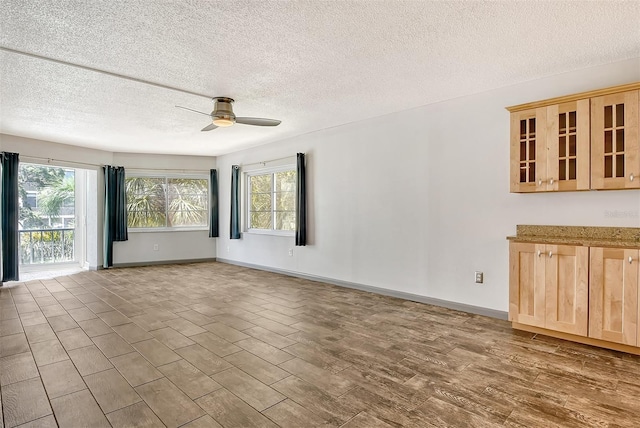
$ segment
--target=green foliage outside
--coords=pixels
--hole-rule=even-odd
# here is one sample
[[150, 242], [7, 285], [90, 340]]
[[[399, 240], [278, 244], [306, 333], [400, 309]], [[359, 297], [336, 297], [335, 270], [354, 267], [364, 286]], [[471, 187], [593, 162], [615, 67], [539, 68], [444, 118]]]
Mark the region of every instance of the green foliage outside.
[[[19, 170], [19, 224], [22, 229], [34, 229], [47, 228], [59, 218], [61, 210], [64, 205], [72, 204], [74, 200], [74, 179], [65, 179], [66, 170], [62, 168], [57, 168], [28, 164], [21, 164]], [[27, 195], [28, 190], [38, 192], [38, 209], [29, 206]]]
[[[74, 260], [74, 230], [58, 230], [65, 225], [62, 216], [66, 217], [68, 227], [73, 227], [73, 222], [75, 199], [74, 177], [69, 169], [26, 164], [21, 164], [18, 173], [20, 246], [19, 251], [21, 264], [45, 263], [69, 261]], [[40, 229], [45, 231], [32, 231]]]
[[135, 228], [206, 226], [208, 209], [208, 181], [204, 179], [193, 179], [146, 177], [127, 177], [126, 182], [126, 187], [128, 218], [128, 227]]
[[249, 177], [250, 197], [250, 203], [249, 216], [250, 228], [257, 229], [295, 230], [295, 209], [296, 187], [296, 172], [292, 170], [251, 176]]

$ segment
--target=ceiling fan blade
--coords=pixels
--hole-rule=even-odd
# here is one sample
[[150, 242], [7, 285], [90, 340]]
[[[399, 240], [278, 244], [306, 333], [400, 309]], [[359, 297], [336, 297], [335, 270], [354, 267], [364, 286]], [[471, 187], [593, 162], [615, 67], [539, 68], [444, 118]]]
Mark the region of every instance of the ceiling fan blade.
[[212, 123], [202, 129], [201, 131], [209, 131], [218, 128], [218, 126], [217, 126]]
[[282, 122], [279, 120], [262, 118], [248, 117], [236, 117], [235, 123], [258, 126], [277, 126]]
[[203, 112], [198, 111], [193, 109], [181, 106], [176, 105], [175, 107], [178, 108], [189, 111], [197, 113], [211, 117], [211, 114]]

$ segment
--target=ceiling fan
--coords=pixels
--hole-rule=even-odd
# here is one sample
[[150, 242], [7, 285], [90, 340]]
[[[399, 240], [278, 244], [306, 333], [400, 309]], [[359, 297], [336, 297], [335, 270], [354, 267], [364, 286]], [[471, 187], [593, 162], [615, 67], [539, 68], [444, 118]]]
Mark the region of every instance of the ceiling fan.
[[233, 111], [232, 104], [235, 101], [231, 98], [225, 97], [215, 97], [213, 100], [215, 104], [214, 109], [211, 113], [207, 113], [181, 106], [174, 106], [178, 108], [208, 116], [212, 119], [212, 123], [203, 128], [201, 131], [209, 131], [221, 127], [228, 127], [236, 124], [234, 123], [258, 126], [276, 126], [280, 124], [280, 120], [262, 118], [248, 117], [236, 117]]

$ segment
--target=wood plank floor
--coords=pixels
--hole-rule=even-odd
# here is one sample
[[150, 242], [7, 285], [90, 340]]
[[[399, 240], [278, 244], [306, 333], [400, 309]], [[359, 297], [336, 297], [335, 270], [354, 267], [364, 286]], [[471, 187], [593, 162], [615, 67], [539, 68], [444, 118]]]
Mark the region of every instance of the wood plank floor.
[[0, 289], [0, 427], [127, 427], [131, 426], [206, 427], [466, 427], [521, 426], [538, 427], [640, 427], [640, 357], [513, 331], [507, 322], [437, 307], [219, 263], [202, 263], [105, 270], [17, 284]]

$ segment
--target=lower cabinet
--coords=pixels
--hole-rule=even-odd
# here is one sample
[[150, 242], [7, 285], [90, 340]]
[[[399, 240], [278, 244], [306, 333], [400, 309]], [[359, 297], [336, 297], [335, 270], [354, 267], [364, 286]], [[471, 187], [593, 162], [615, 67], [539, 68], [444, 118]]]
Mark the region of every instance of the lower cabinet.
[[524, 243], [510, 243], [510, 302], [509, 319], [514, 322], [586, 337], [588, 333], [589, 293], [589, 247]]
[[509, 320], [520, 325], [539, 328], [585, 338], [587, 343], [608, 346], [603, 341], [635, 347], [640, 346], [640, 307], [639, 302], [640, 250], [634, 249], [557, 245], [510, 242], [510, 297]]
[[639, 261], [640, 250], [591, 247], [590, 252], [590, 301], [589, 324], [589, 337], [634, 346], [638, 346], [638, 295]]

